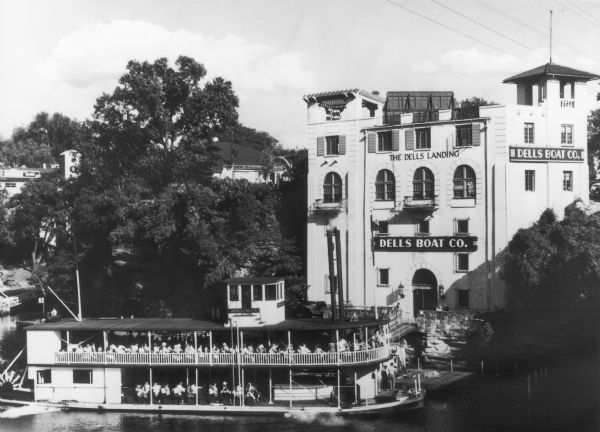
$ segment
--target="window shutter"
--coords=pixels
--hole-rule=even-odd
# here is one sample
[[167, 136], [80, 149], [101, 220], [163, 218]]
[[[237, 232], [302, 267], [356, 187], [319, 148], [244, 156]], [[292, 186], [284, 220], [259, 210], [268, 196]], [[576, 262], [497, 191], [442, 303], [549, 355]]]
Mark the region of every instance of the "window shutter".
[[472, 126], [472, 145], [475, 146], [479, 146], [480, 144], [480, 127], [479, 123], [473, 123]]
[[392, 132], [392, 151], [399, 151], [400, 143], [400, 139], [399, 134], [400, 136], [400, 131], [397, 129], [393, 129]]
[[343, 155], [346, 154], [346, 137], [345, 135], [341, 135], [339, 136], [338, 147], [338, 153], [339, 155]]
[[414, 144], [415, 138], [414, 133], [415, 133], [413, 129], [410, 129], [405, 131], [405, 146], [406, 150], [413, 150], [414, 148]]
[[454, 272], [457, 272], [458, 270], [458, 255], [459, 254], [455, 253], [453, 254], [453, 258]]
[[375, 153], [376, 151], [376, 133], [372, 132], [369, 132], [367, 136], [368, 152], [371, 153]]
[[317, 156], [322, 156], [324, 155], [325, 137], [317, 137]]

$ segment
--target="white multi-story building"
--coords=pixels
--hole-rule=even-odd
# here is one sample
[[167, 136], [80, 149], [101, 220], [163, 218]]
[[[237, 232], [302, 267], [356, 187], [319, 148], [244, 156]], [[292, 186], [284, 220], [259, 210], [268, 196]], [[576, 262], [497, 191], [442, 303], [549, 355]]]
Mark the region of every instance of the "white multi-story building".
[[[309, 152], [307, 256], [309, 299], [329, 301], [331, 268], [335, 274], [334, 284], [340, 279], [344, 301], [357, 307], [386, 306], [400, 307], [406, 316], [417, 314], [419, 310], [442, 307], [492, 310], [510, 305], [509, 290], [499, 275], [500, 255], [516, 231], [533, 223], [546, 208], [553, 208], [560, 218], [565, 206], [578, 198], [588, 202], [588, 171], [586, 151], [587, 85], [596, 75], [550, 63], [506, 79], [505, 83], [516, 84], [517, 105], [485, 106], [470, 111], [454, 107], [453, 92], [388, 92], [387, 98], [357, 89], [313, 94], [304, 97], [308, 108], [308, 146]], [[330, 255], [342, 261], [329, 264], [327, 230], [339, 232], [339, 251]]]

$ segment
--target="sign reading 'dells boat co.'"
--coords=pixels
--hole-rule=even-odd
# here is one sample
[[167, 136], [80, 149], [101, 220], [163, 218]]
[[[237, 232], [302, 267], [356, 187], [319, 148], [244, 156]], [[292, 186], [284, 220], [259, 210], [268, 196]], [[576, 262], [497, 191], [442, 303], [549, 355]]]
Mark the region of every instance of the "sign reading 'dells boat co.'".
[[477, 250], [477, 237], [473, 236], [463, 236], [447, 237], [430, 237], [378, 237], [374, 238], [374, 251], [407, 252], [473, 252]]
[[583, 149], [566, 148], [530, 147], [517, 147], [511, 146], [509, 150], [510, 162], [578, 162], [580, 163], [584, 161], [583, 153]]

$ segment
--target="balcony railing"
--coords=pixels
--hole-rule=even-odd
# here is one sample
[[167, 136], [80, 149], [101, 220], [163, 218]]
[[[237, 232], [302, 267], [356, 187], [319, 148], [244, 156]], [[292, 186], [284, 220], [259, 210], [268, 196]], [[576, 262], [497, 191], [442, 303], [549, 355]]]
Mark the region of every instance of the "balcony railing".
[[326, 212], [336, 213], [340, 212], [344, 207], [344, 200], [339, 201], [335, 202], [327, 202], [322, 199], [316, 199], [312, 206], [310, 210], [313, 212], [323, 212], [328, 213]]
[[416, 198], [412, 196], [404, 196], [404, 209], [434, 209], [439, 206], [438, 201], [436, 196], [429, 198]]
[[286, 365], [305, 366], [350, 365], [371, 363], [387, 359], [390, 355], [390, 349], [389, 344], [372, 349], [356, 351], [318, 353], [254, 353], [250, 354], [242, 353], [115, 353], [105, 352], [95, 353], [61, 352], [55, 353], [55, 363], [60, 364], [118, 365], [185, 365], [189, 366], [210, 365], [231, 365], [235, 364], [263, 366], [282, 366]]
[[[386, 110], [384, 113], [384, 118], [383, 120], [384, 124], [401, 124], [401, 114], [412, 112], [413, 116], [412, 123], [436, 122], [440, 120], [439, 110]], [[456, 108], [452, 109], [451, 120], [459, 120], [479, 118], [479, 107], [465, 107], [463, 108]]]

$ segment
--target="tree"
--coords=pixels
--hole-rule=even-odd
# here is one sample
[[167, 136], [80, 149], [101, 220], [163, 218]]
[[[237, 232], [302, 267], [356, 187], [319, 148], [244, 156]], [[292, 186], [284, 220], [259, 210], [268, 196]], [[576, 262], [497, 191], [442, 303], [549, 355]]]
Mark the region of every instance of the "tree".
[[69, 216], [69, 210], [65, 202], [61, 187], [62, 180], [59, 172], [43, 173], [41, 178], [28, 182], [23, 188], [20, 193], [13, 196], [7, 204], [11, 210], [10, 227], [17, 247], [22, 250], [25, 256], [29, 256], [34, 270], [56, 252], [57, 243], [66, 236]]
[[459, 106], [464, 109], [473, 109], [478, 108], [481, 106], [497, 105], [497, 102], [491, 101], [486, 100], [485, 98], [475, 96], [468, 98], [464, 99], [459, 102]]
[[64, 150], [77, 148], [82, 133], [81, 124], [59, 113], [55, 113], [51, 116], [45, 112], [39, 112], [26, 128], [16, 128], [9, 140], [0, 141], [0, 161], [6, 165], [40, 167], [46, 164], [57, 163], [59, 156]]
[[588, 119], [588, 131], [587, 129], [588, 137], [587, 145], [588, 153], [588, 161], [590, 181], [596, 179], [598, 165], [598, 161], [600, 158], [600, 108], [590, 112]]
[[565, 208], [565, 218], [559, 222], [551, 210], [545, 210], [539, 221], [529, 228], [519, 230], [509, 243], [505, 256], [504, 267], [502, 274], [522, 305], [531, 307], [538, 306], [550, 309], [564, 309], [582, 302], [596, 305], [599, 299], [600, 273], [600, 245], [597, 241], [600, 237], [600, 215], [587, 216], [581, 202], [577, 201]]

